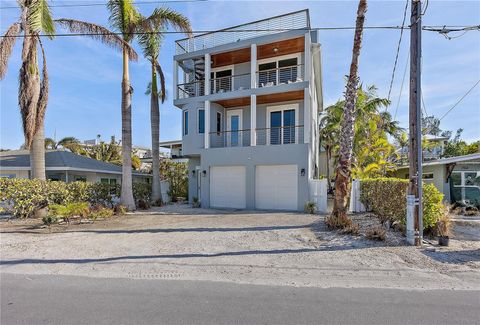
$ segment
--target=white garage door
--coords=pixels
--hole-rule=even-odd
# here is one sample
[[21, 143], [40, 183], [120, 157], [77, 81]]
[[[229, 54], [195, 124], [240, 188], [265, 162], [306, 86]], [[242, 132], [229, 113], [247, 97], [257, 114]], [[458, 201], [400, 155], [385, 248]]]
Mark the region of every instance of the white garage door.
[[210, 172], [210, 207], [229, 208], [246, 208], [246, 170], [244, 166], [223, 166], [221, 167], [211, 167]]
[[267, 165], [263, 166], [256, 166], [255, 196], [256, 198], [255, 204], [257, 209], [295, 210], [298, 209], [297, 199], [298, 177], [298, 170], [297, 165]]

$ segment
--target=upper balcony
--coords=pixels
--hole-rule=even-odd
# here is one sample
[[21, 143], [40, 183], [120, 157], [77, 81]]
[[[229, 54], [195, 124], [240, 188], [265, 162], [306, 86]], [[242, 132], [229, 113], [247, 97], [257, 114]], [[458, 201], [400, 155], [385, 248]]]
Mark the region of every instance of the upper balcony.
[[199, 50], [203, 50], [226, 44], [233, 43], [262, 36], [274, 34], [292, 30], [300, 30], [305, 29], [305, 31], [310, 30], [310, 22], [308, 10], [303, 10], [261, 20], [240, 25], [188, 38], [183, 39], [176, 41], [176, 55], [194, 52]]

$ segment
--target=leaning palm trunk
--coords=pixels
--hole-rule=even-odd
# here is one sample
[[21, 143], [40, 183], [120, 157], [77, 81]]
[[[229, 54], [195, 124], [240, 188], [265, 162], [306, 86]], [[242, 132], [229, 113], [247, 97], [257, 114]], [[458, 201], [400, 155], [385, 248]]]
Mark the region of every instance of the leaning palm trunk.
[[360, 52], [365, 14], [367, 7], [367, 0], [360, 0], [358, 7], [351, 66], [348, 80], [346, 88], [345, 101], [343, 112], [343, 119], [341, 123], [340, 143], [339, 154], [339, 161], [336, 169], [335, 192], [334, 206], [332, 216], [335, 220], [334, 226], [343, 227], [348, 225], [352, 222], [347, 216], [348, 200], [351, 187], [351, 175], [352, 155], [354, 139], [354, 135], [355, 113], [357, 90], [359, 79], [357, 75], [358, 69], [358, 60]]
[[129, 210], [135, 210], [136, 208], [133, 196], [132, 179], [132, 160], [131, 156], [132, 150], [132, 136], [131, 113], [132, 91], [129, 79], [129, 55], [126, 49], [123, 52], [123, 67], [122, 90], [122, 105], [121, 109], [122, 113], [122, 173], [121, 196], [121, 204], [125, 206]]
[[152, 185], [152, 201], [156, 203], [161, 203], [162, 199], [161, 191], [160, 172], [159, 142], [160, 115], [159, 110], [159, 103], [157, 82], [156, 69], [155, 62], [151, 62], [152, 76], [152, 80], [150, 97], [151, 103], [151, 125], [152, 147], [152, 172], [153, 176]]

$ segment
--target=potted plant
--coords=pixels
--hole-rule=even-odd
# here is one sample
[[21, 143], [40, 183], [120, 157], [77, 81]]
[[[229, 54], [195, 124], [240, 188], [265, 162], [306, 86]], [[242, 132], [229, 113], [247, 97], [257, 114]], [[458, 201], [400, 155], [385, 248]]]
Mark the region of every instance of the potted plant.
[[195, 208], [200, 208], [201, 204], [198, 198], [199, 197], [193, 197], [192, 207]]
[[449, 238], [451, 226], [451, 222], [448, 209], [445, 206], [445, 210], [437, 222], [436, 226], [439, 244], [441, 246], [448, 246], [449, 244]]

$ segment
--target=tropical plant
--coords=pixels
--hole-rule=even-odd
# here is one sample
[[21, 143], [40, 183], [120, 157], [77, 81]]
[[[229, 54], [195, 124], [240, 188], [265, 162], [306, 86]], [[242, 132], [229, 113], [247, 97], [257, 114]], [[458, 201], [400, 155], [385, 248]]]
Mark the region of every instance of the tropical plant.
[[[26, 148], [30, 150], [31, 178], [45, 179], [45, 156], [44, 121], [49, 91], [49, 82], [46, 59], [41, 38], [42, 33], [52, 40], [55, 34], [55, 23], [74, 32], [89, 36], [113, 47], [129, 52], [134, 56], [136, 55], [132, 48], [119, 37], [103, 27], [95, 24], [69, 19], [62, 19], [54, 20], [49, 9], [47, 0], [18, 0], [21, 13], [19, 20], [11, 25], [7, 30], [4, 36], [0, 41], [0, 79], [4, 79], [7, 69], [8, 60], [12, 53], [16, 40], [23, 34], [23, 42], [21, 58], [22, 62], [19, 77], [19, 88], [18, 101], [21, 115]], [[38, 62], [38, 46], [42, 54], [42, 69], [41, 74]]]
[[[396, 166], [394, 163], [396, 159], [395, 147], [389, 141], [389, 136], [397, 139], [401, 137], [403, 129], [399, 127], [398, 122], [392, 120], [391, 114], [381, 109], [388, 106], [390, 102], [388, 99], [377, 97], [376, 86], [367, 86], [365, 90], [361, 85], [357, 91], [357, 97], [355, 111], [354, 138], [352, 152], [352, 173], [354, 177], [365, 177], [384, 176], [390, 171], [394, 170]], [[325, 148], [328, 163], [333, 159], [336, 165], [338, 162], [338, 154], [341, 123], [343, 116], [343, 108], [346, 102], [342, 100], [326, 108], [325, 113], [320, 121], [320, 133], [321, 145]], [[329, 169], [327, 169], [327, 177], [329, 178]]]
[[170, 187], [169, 194], [173, 202], [175, 202], [181, 197], [185, 198], [188, 197], [188, 167], [186, 163], [180, 162], [176, 162], [166, 159], [161, 161], [160, 167], [160, 171], [161, 179], [169, 182]]
[[341, 227], [351, 224], [351, 220], [347, 216], [347, 202], [349, 195], [351, 184], [351, 175], [352, 153], [354, 141], [355, 111], [357, 96], [357, 88], [359, 80], [357, 75], [358, 67], [358, 60], [360, 52], [367, 2], [366, 0], [360, 0], [358, 6], [351, 65], [345, 93], [345, 104], [343, 110], [343, 116], [341, 124], [339, 155], [339, 161], [336, 170], [335, 193], [334, 205], [332, 215], [337, 220], [336, 224]]
[[65, 137], [58, 141], [58, 142], [51, 138], [45, 138], [45, 149], [50, 149], [55, 150], [60, 148], [67, 149], [72, 152], [77, 154], [82, 152], [83, 151], [83, 147], [81, 143], [77, 138], [73, 137]]
[[[191, 27], [187, 18], [176, 12], [166, 8], [157, 9], [156, 8], [150, 17], [142, 17], [147, 33], [143, 34], [139, 37], [139, 42], [143, 50], [145, 58], [150, 62], [151, 70], [151, 80], [147, 88], [146, 95], [150, 95], [151, 134], [152, 142], [152, 201], [162, 200], [161, 194], [160, 171], [160, 160], [159, 145], [160, 123], [159, 98], [163, 104], [166, 97], [165, 80], [163, 72], [158, 60], [161, 45], [163, 38], [162, 32], [166, 29], [167, 24], [174, 26], [176, 29], [184, 32], [189, 35], [191, 34]], [[157, 86], [159, 81], [160, 88]]]

